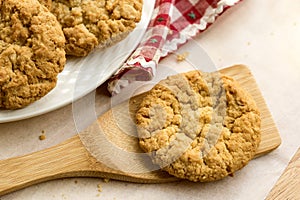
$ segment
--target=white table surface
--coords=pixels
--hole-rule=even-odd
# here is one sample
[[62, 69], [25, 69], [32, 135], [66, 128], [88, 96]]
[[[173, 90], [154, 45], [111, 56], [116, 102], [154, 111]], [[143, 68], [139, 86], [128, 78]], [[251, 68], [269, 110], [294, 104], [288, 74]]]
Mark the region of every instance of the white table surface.
[[[207, 183], [198, 183], [180, 182], [165, 184], [136, 184], [110, 180], [107, 184], [98, 178], [73, 178], [51, 181], [35, 185], [1, 197], [0, 200], [59, 199], [65, 200], [70, 199], [105, 199], [109, 200], [118, 199], [190, 199], [264, 199], [275, 183], [300, 145], [300, 66], [300, 4], [298, 0], [245, 0], [225, 13], [205, 32], [195, 38], [196, 42], [202, 45], [219, 69], [239, 63], [248, 65], [253, 73], [262, 92], [281, 135], [282, 143], [279, 148], [265, 156], [253, 160], [233, 177], [229, 177], [217, 182]], [[44, 115], [29, 119], [10, 123], [0, 124], [0, 160], [15, 156], [25, 154], [46, 148], [65, 140], [76, 133], [72, 112], [72, 104]], [[47, 139], [40, 142], [38, 137], [44, 129]], [[174, 61], [174, 56], [163, 60], [163, 65]], [[101, 96], [97, 93], [98, 97], [96, 104], [102, 103]], [[102, 192], [98, 191], [97, 184], [102, 185]]]

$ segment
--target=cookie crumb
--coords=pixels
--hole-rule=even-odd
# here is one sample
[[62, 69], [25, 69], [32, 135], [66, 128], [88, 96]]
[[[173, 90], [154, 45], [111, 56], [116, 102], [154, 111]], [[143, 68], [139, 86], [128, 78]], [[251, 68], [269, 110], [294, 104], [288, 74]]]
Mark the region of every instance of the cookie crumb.
[[100, 193], [102, 192], [102, 185], [101, 184], [97, 184], [97, 188], [98, 194], [95, 196], [100, 197]]
[[64, 195], [66, 194], [62, 194], [61, 196], [63, 200], [66, 200], [68, 198]]
[[103, 181], [105, 183], [107, 183], [111, 180], [108, 178], [104, 178]]
[[185, 60], [189, 54], [188, 52], [183, 52], [185, 53], [179, 54], [177, 56], [177, 61], [180, 62]]
[[41, 141], [46, 139], [46, 135], [43, 133], [39, 136], [39, 140], [41, 140]]
[[97, 185], [98, 191], [98, 192], [102, 192], [102, 185], [100, 184]]
[[79, 182], [76, 180], [73, 182], [76, 184]]

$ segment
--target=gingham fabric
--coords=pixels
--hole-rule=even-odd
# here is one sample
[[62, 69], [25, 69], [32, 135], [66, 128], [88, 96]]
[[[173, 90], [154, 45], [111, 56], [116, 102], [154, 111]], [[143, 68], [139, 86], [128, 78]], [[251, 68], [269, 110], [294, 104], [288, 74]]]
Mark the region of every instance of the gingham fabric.
[[155, 8], [153, 12], [151, 21], [143, 38], [137, 48], [129, 58], [109, 80], [108, 85], [108, 91], [113, 95], [119, 93], [122, 88], [127, 86], [130, 82], [137, 81], [147, 81], [152, 79], [155, 75], [157, 66], [160, 59], [166, 56], [171, 52], [176, 50], [183, 44], [187, 42], [190, 38], [203, 31], [217, 19], [225, 10], [239, 2], [241, 0], [156, 0]]

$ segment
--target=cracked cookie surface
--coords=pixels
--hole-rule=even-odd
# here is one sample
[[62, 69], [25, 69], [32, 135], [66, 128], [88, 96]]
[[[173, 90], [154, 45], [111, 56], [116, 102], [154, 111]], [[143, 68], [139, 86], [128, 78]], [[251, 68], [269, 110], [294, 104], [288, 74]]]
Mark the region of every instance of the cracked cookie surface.
[[11, 109], [17, 109], [28, 105], [44, 96], [55, 87], [58, 73], [62, 71], [66, 61], [64, 48], [65, 40], [61, 27], [53, 14], [52, 14], [36, 0], [2, 0], [0, 3], [0, 87], [0, 108]]
[[191, 181], [199, 181], [203, 182], [217, 180], [232, 174], [246, 165], [253, 157], [260, 142], [260, 113], [252, 97], [245, 91], [240, 86], [236, 81], [229, 77], [215, 73], [204, 73], [197, 71], [192, 71], [187, 73], [171, 76], [160, 82], [150, 90], [149, 94], [144, 98], [136, 115], [136, 120], [138, 132], [140, 140], [139, 144], [144, 151], [150, 154], [154, 163], [159, 165], [162, 169], [177, 177], [187, 179]]
[[128, 33], [132, 31], [136, 27], [136, 23], [140, 21], [141, 17], [143, 0], [52, 0], [51, 6], [49, 6], [48, 0], [40, 0], [41, 3], [45, 3], [52, 13], [56, 16], [62, 27], [67, 41], [65, 49], [68, 55], [79, 56], [85, 56], [95, 48], [103, 48], [111, 45], [121, 40], [126, 37]]

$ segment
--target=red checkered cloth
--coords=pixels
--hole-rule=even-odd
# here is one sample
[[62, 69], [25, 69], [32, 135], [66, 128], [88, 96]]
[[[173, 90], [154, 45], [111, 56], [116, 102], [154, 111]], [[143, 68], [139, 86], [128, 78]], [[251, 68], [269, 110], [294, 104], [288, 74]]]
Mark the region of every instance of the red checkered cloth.
[[239, 2], [241, 0], [156, 0], [155, 8], [153, 12], [151, 21], [143, 38], [137, 48], [124, 64], [120, 68], [110, 79], [108, 83], [108, 90], [113, 95], [119, 93], [122, 88], [127, 86], [130, 82], [137, 81], [146, 81], [150, 80], [154, 77], [159, 60], [177, 49], [191, 38], [205, 30], [210, 25], [215, 21], [217, 17], [221, 15], [225, 10]]

